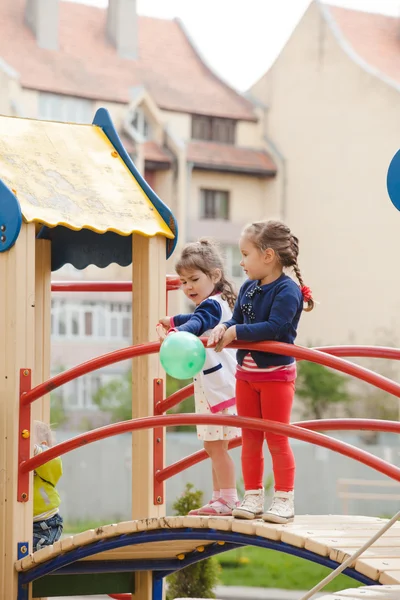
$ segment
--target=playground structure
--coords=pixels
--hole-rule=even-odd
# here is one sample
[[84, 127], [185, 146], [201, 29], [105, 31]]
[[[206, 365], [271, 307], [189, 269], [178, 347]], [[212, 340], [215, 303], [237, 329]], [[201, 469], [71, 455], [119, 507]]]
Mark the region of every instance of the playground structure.
[[[282, 526], [230, 518], [165, 517], [164, 480], [207, 457], [203, 450], [168, 467], [164, 465], [165, 428], [173, 425], [217, 423], [277, 432], [333, 450], [359, 461], [399, 482], [400, 469], [377, 457], [318, 432], [363, 429], [400, 433], [399, 422], [352, 419], [301, 422], [292, 425], [215, 415], [165, 415], [166, 411], [193, 393], [191, 385], [164, 399], [164, 378], [157, 356], [160, 345], [155, 340], [155, 324], [165, 311], [167, 289], [177, 289], [177, 278], [166, 278], [166, 259], [173, 252], [177, 239], [177, 225], [172, 214], [140, 176], [120, 142], [106, 110], [100, 108], [91, 126], [43, 122], [0, 117], [0, 271], [2, 280], [0, 310], [2, 329], [0, 379], [0, 438], [2, 446], [0, 472], [0, 598], [10, 600], [90, 593], [102, 593], [141, 600], [161, 600], [164, 576], [194, 562], [242, 545], [254, 545], [294, 554], [334, 569], [344, 563], [388, 522], [384, 518], [344, 516], [297, 516], [294, 523]], [[68, 537], [35, 553], [30, 552], [32, 541], [32, 472], [42, 464], [79, 446], [132, 430], [132, 521], [109, 525]], [[50, 379], [50, 322], [51, 289], [132, 290], [133, 346], [88, 361]], [[30, 430], [34, 417], [49, 422], [49, 392], [73, 379], [110, 364], [132, 358], [132, 420], [94, 430], [57, 445], [33, 458]], [[400, 385], [343, 359], [362, 356], [400, 360], [400, 349], [349, 346], [308, 349], [269, 341], [246, 346], [310, 360], [361, 379], [400, 398]], [[350, 562], [344, 572], [367, 585], [377, 584], [393, 586], [386, 591], [392, 593], [400, 582], [400, 525], [396, 523], [360, 556]], [[51, 272], [68, 262], [81, 269], [90, 264], [103, 267], [113, 262], [126, 266], [132, 262], [132, 283], [51, 283]], [[239, 445], [241, 440], [233, 440], [231, 447]]]

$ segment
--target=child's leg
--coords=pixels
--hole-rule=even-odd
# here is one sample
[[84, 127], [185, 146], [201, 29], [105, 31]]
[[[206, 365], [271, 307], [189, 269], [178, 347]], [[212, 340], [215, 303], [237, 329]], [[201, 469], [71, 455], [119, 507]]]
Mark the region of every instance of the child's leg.
[[[294, 394], [294, 382], [266, 382], [258, 384], [260, 388], [261, 396], [262, 418], [266, 420], [276, 421], [282, 423], [289, 424], [290, 420]], [[275, 489], [284, 492], [289, 492], [294, 490], [295, 464], [294, 456], [287, 437], [272, 433], [266, 433], [265, 436], [271, 455], [272, 459], [275, 484]]]
[[[217, 500], [220, 496], [220, 489], [217, 475], [215, 471], [214, 465], [212, 463], [212, 472], [213, 490], [212, 499], [213, 501]], [[206, 451], [206, 443], [208, 442], [205, 442], [204, 447]], [[210, 459], [211, 457], [209, 453]]]
[[[263, 489], [263, 477], [264, 467], [263, 448], [264, 436], [263, 432], [254, 430], [242, 429], [242, 453], [241, 457], [242, 463], [242, 470], [245, 490], [256, 490]], [[253, 385], [246, 381], [241, 380], [237, 380], [236, 385], [236, 404], [238, 415], [242, 417], [258, 418], [262, 418], [260, 395]]]
[[46, 546], [51, 545], [61, 537], [63, 526], [63, 519], [58, 513], [49, 519], [33, 523], [33, 550], [34, 552]]
[[199, 514], [219, 516], [231, 516], [233, 508], [237, 507], [237, 492], [236, 488], [234, 463], [228, 452], [228, 441], [220, 440], [206, 441], [204, 446], [211, 459], [213, 467], [213, 474], [216, 479], [216, 485], [220, 490], [219, 498], [210, 505], [200, 509]]
[[216, 479], [216, 487], [214, 484], [214, 489], [223, 490], [236, 488], [235, 471], [234, 463], [228, 451], [228, 442], [223, 440], [216, 440], [214, 441], [205, 441], [204, 447], [211, 459], [213, 470], [213, 482], [214, 480], [214, 475]]

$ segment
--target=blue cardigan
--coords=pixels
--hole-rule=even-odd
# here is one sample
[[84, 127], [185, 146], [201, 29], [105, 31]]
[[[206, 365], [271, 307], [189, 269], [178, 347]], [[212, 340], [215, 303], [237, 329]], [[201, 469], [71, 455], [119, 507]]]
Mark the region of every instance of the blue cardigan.
[[[232, 319], [224, 323], [228, 327], [236, 325], [237, 341], [278, 341], [293, 344], [296, 337], [298, 324], [303, 308], [303, 298], [299, 286], [288, 276], [283, 274], [270, 284], [260, 285], [258, 281], [247, 280], [241, 287], [233, 312]], [[294, 362], [294, 358], [266, 352], [252, 351], [251, 356], [259, 368], [266, 368], [270, 366], [286, 365]], [[240, 366], [248, 350], [237, 350], [237, 360]]]

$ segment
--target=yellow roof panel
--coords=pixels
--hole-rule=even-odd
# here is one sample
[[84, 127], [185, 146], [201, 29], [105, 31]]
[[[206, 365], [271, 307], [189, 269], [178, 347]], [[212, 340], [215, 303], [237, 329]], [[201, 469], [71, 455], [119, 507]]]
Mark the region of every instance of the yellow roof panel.
[[162, 235], [173, 240], [174, 235], [100, 127], [93, 125], [82, 125], [14, 118], [0, 116], [0, 178], [17, 195], [25, 222], [37, 222], [52, 227], [62, 225], [72, 230], [89, 229], [99, 233], [110, 231], [126, 236], [134, 232], [147, 236]]

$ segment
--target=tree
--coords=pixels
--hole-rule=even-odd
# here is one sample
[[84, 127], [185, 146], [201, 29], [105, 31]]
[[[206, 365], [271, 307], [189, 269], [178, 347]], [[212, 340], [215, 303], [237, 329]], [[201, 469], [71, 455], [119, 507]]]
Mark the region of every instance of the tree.
[[[171, 600], [175, 598], [215, 598], [214, 588], [218, 583], [218, 576], [219, 566], [214, 557], [211, 557], [188, 566], [174, 573], [167, 577], [168, 587], [166, 599]], [[172, 504], [176, 515], [185, 515], [191, 510], [198, 508], [203, 504], [203, 493], [195, 488], [191, 483], [187, 483], [185, 490], [181, 496]]]
[[55, 392], [50, 393], [50, 423], [58, 428], [60, 428], [68, 419], [64, 406], [64, 402], [63, 397]]
[[[111, 422], [117, 422], [132, 419], [132, 381], [131, 370], [128, 370], [125, 374], [112, 380], [99, 388], [93, 398], [94, 403], [98, 405], [101, 410], [110, 414]], [[192, 380], [177, 380], [167, 375], [166, 380], [166, 395], [167, 397], [176, 391], [189, 384]], [[179, 412], [179, 413], [194, 412], [194, 398], [191, 396], [169, 411], [174, 413]], [[195, 430], [193, 426], [178, 427], [179, 431], [188, 430]]]
[[[68, 421], [68, 417], [67, 413], [65, 409], [63, 393], [62, 393], [62, 388], [50, 393], [50, 422], [52, 426], [59, 428], [63, 425]], [[58, 374], [66, 370], [63, 365], [57, 365], [55, 370], [55, 374]]]
[[298, 362], [298, 375], [296, 383], [296, 393], [303, 401], [305, 416], [320, 419], [324, 417], [332, 406], [341, 403], [348, 403], [350, 400], [350, 396], [347, 390], [347, 380], [344, 376], [318, 364], [305, 361]]
[[[387, 420], [398, 420], [400, 412], [400, 400], [393, 395], [367, 383], [356, 379], [352, 384], [352, 391], [354, 390], [355, 402], [349, 415], [359, 416], [361, 412], [363, 417], [367, 418]], [[398, 361], [390, 359], [365, 359], [357, 361], [366, 368], [394, 381], [399, 381], [400, 370]], [[383, 328], [377, 331], [375, 345], [394, 348], [399, 348], [399, 340], [393, 330]], [[365, 438], [373, 440], [378, 438], [378, 434], [364, 434]]]

